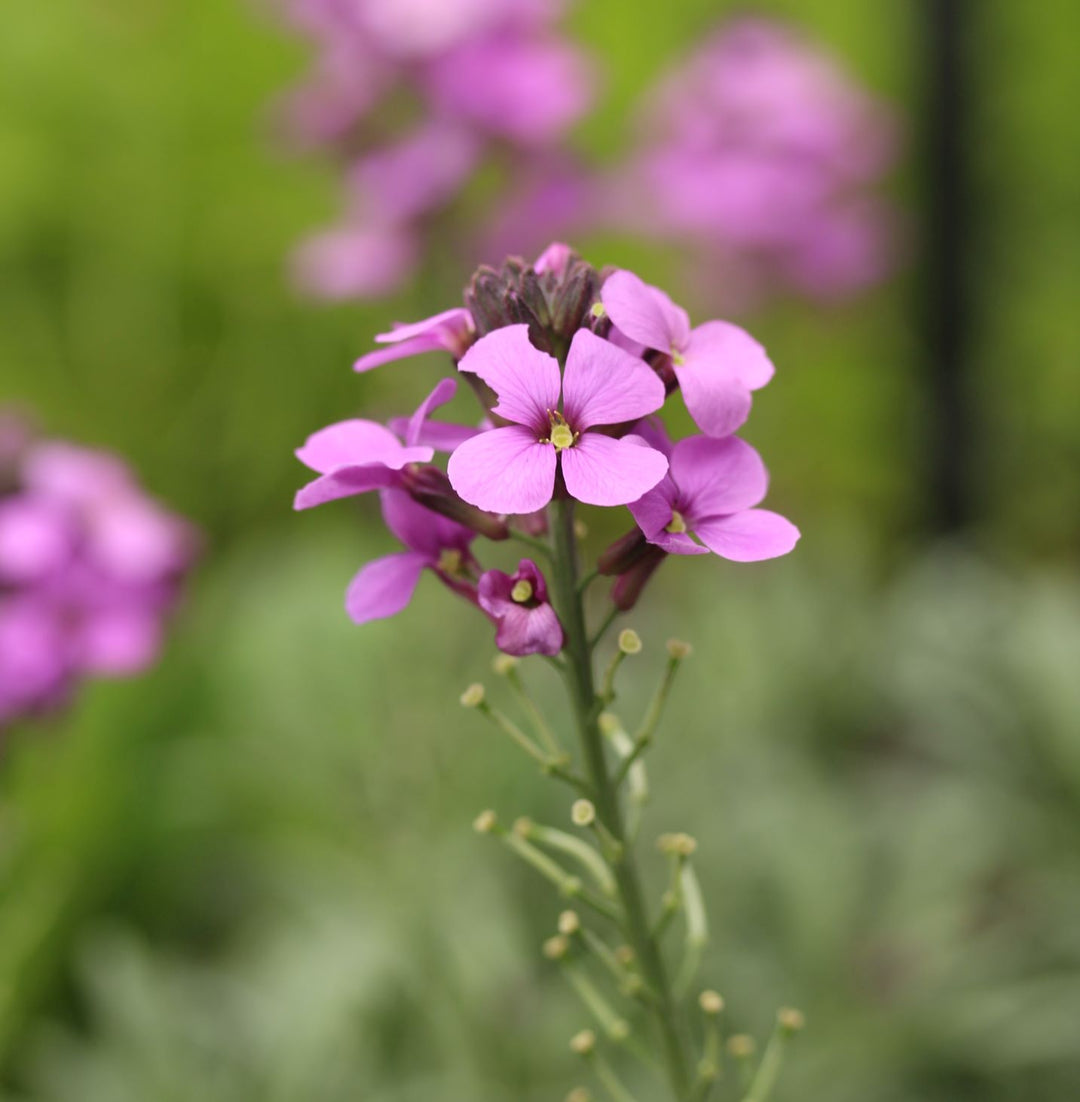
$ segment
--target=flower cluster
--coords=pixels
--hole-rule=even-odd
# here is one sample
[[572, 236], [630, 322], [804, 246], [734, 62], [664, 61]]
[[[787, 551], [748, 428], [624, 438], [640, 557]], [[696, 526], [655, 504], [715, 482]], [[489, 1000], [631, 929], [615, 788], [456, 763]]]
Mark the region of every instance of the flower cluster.
[[196, 542], [192, 528], [147, 497], [119, 458], [63, 442], [37, 439], [15, 418], [0, 418], [0, 730], [21, 718], [48, 711], [64, 703], [83, 677], [131, 675], [151, 664], [159, 650], [165, 618], [174, 605], [181, 580], [193, 560]]
[[[406, 550], [364, 566], [348, 588], [347, 609], [357, 623], [390, 615], [407, 605], [424, 568], [488, 615], [497, 625], [496, 645], [510, 655], [559, 653], [564, 632], [548, 601], [546, 582], [535, 560], [522, 560], [513, 574], [483, 568], [472, 547], [478, 534], [496, 542], [512, 537], [539, 548], [551, 502], [568, 498], [591, 506], [628, 507], [635, 527], [599, 557], [597, 572], [614, 577], [612, 596], [616, 609], [631, 608], [645, 583], [667, 556], [709, 553], [744, 563], [790, 552], [800, 533], [786, 518], [758, 507], [767, 490], [767, 474], [757, 451], [734, 435], [749, 416], [753, 392], [768, 382], [774, 370], [761, 346], [745, 330], [718, 320], [691, 327], [687, 314], [664, 293], [627, 271], [598, 272], [565, 245], [554, 244], [532, 266], [513, 258], [499, 270], [480, 268], [466, 291], [465, 306], [376, 337], [383, 347], [356, 362], [360, 371], [437, 348], [451, 353], [456, 377], [441, 380], [413, 416], [383, 425], [365, 419], [340, 422], [312, 435], [296, 455], [319, 476], [297, 493], [297, 509], [376, 489], [387, 525]], [[471, 426], [433, 420], [431, 414], [452, 398], [463, 379], [480, 400], [480, 417]], [[702, 434], [671, 443], [657, 414], [677, 392]], [[433, 462], [437, 452], [449, 453], [445, 470]]]
[[[297, 256], [298, 279], [309, 292], [327, 298], [365, 297], [389, 292], [409, 275], [419, 259], [423, 228], [453, 200], [480, 166], [496, 159], [508, 172], [532, 172], [589, 105], [593, 80], [589, 59], [558, 32], [560, 0], [295, 0], [276, 0], [293, 26], [314, 42], [318, 58], [306, 82], [287, 97], [283, 114], [294, 145], [332, 148], [345, 165], [345, 216], [339, 225], [307, 240]], [[405, 136], [390, 136], [386, 119], [413, 119]]]
[[854, 84], [827, 55], [782, 23], [748, 18], [734, 22], [710, 38], [647, 96], [641, 148], [614, 175], [603, 204], [609, 211], [623, 212], [628, 225], [692, 246], [725, 272], [727, 283], [742, 286], [744, 295], [778, 285], [819, 298], [842, 297], [880, 279], [889, 265], [889, 209], [868, 191], [894, 162], [898, 143], [895, 124], [885, 109]]

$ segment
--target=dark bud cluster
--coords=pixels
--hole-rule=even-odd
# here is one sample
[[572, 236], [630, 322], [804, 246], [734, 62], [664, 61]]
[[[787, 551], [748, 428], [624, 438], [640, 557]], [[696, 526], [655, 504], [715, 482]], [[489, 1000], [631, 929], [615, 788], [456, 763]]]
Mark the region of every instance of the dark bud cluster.
[[476, 271], [465, 291], [464, 301], [474, 320], [479, 338], [509, 325], [528, 324], [531, 343], [537, 348], [564, 360], [575, 331], [586, 327], [593, 328], [596, 321], [591, 309], [599, 298], [601, 278], [596, 269], [569, 250], [563, 263], [538, 272], [521, 258], [510, 257], [499, 270], [484, 265]]

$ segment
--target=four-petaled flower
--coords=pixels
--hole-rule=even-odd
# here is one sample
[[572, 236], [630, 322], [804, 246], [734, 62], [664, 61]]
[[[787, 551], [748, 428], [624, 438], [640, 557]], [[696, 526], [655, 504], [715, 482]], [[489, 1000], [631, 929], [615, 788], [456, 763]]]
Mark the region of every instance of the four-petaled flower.
[[497, 623], [496, 644], [502, 652], [519, 657], [534, 654], [553, 656], [561, 651], [564, 640], [563, 629], [548, 597], [545, 579], [533, 560], [523, 559], [512, 576], [498, 570], [489, 570], [481, 576], [478, 587], [479, 606]]
[[709, 321], [691, 330], [687, 312], [675, 304], [662, 290], [647, 284], [631, 272], [620, 269], [604, 282], [601, 294], [603, 306], [614, 325], [625, 336], [647, 347], [669, 355], [687, 408], [699, 428], [711, 437], [726, 437], [746, 422], [752, 403], [751, 392], [767, 384], [775, 371], [762, 346], [741, 328], [723, 321]]
[[346, 608], [350, 617], [358, 623], [389, 617], [401, 611], [409, 604], [423, 569], [430, 569], [451, 589], [472, 601], [476, 600], [475, 578], [479, 570], [470, 548], [475, 532], [419, 505], [400, 489], [386, 489], [380, 494], [383, 518], [388, 528], [408, 549], [370, 562], [357, 573], [347, 589]]
[[629, 507], [646, 540], [672, 554], [701, 554], [709, 551], [733, 561], [752, 562], [780, 556], [792, 550], [801, 533], [784, 516], [756, 507], [765, 497], [769, 477], [759, 454], [748, 444], [736, 437], [720, 439], [696, 436], [681, 440], [669, 449], [670, 470], [661, 482]]
[[476, 374], [496, 392], [500, 401], [491, 412], [511, 424], [485, 431], [460, 445], [449, 458], [448, 474], [455, 491], [466, 501], [482, 509], [509, 514], [532, 513], [549, 503], [554, 495], [558, 470], [570, 496], [588, 504], [612, 506], [633, 502], [662, 478], [668, 466], [664, 456], [633, 435], [616, 439], [594, 430], [636, 420], [660, 408], [666, 396], [663, 382], [647, 364], [584, 328], [574, 334], [561, 380], [558, 360], [531, 345], [526, 324], [500, 328], [479, 340], [460, 361], [459, 370]]

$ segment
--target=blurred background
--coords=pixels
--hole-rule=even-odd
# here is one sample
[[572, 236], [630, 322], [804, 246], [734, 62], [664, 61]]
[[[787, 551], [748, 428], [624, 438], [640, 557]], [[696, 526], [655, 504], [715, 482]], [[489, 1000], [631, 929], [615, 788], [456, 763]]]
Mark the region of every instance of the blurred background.
[[[735, 5], [678, 0], [653, 10], [608, 0], [579, 0], [542, 29], [587, 62], [580, 93], [542, 136], [502, 133], [432, 62], [345, 59], [393, 85], [392, 108], [296, 136], [297, 94], [340, 34], [266, 4], [236, 0], [55, 0], [9, 8], [0, 44], [0, 396], [46, 432], [125, 455], [149, 491], [202, 528], [205, 548], [160, 664], [138, 679], [88, 684], [66, 713], [7, 732], [0, 762], [0, 1095], [11, 1102], [558, 1100], [580, 1076], [565, 1041], [586, 1019], [539, 948], [559, 909], [544, 886], [469, 829], [479, 809], [565, 822], [564, 798], [454, 703], [464, 684], [489, 676], [490, 631], [428, 578], [420, 602], [396, 620], [357, 628], [343, 614], [341, 592], [358, 564], [389, 549], [371, 501], [294, 516], [290, 499], [305, 477], [291, 450], [328, 421], [409, 411], [443, 368], [424, 361], [357, 377], [349, 368], [380, 330], [454, 306], [474, 263], [567, 234], [593, 263], [629, 266], [705, 318], [734, 315], [767, 345], [778, 371], [745, 430], [772, 470], [770, 503], [802, 528], [797, 553], [756, 567], [698, 560], [661, 573], [631, 619], [658, 669], [661, 640], [676, 634], [695, 645], [653, 757], [649, 829], [693, 832], [714, 932], [704, 977], [726, 996], [734, 1027], [762, 1034], [779, 1003], [801, 1006], [809, 1021], [776, 1097], [837, 1102], [1051, 1101], [1080, 1093], [1080, 326], [1080, 151], [1066, 106], [1079, 96], [1076, 5], [826, 0]], [[885, 211], [887, 259], [841, 287], [776, 274], [755, 252], [752, 277], [732, 243], [694, 260], [671, 226], [648, 224], [642, 160], [668, 139], [639, 137], [670, 75], [726, 24], [746, 15], [783, 20], [874, 106], [891, 152], [862, 182]], [[311, 234], [341, 222], [346, 172], [353, 232], [375, 208], [354, 165], [417, 125], [410, 81], [465, 103], [467, 170], [401, 217], [402, 238], [373, 251], [382, 283], [356, 282], [357, 259], [332, 248], [332, 280], [312, 279]], [[534, 688], [558, 715], [557, 686], [539, 671]], [[549, 184], [569, 200], [529, 205]]]

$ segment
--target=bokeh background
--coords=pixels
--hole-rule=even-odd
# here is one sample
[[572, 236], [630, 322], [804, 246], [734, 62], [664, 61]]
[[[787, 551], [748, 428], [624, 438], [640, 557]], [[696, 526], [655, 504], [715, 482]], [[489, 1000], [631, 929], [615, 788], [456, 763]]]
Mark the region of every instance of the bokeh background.
[[[337, 180], [320, 159], [283, 155], [267, 107], [303, 69], [311, 50], [243, 0], [53, 0], [9, 7], [0, 39], [0, 392], [48, 431], [127, 455], [149, 489], [204, 528], [207, 548], [162, 663], [139, 680], [90, 685], [68, 715], [12, 734], [0, 765], [0, 1090], [14, 1102], [560, 1099], [579, 1074], [565, 1040], [585, 1019], [538, 948], [559, 909], [544, 887], [469, 829], [480, 808], [562, 822], [567, 809], [513, 752], [453, 705], [462, 686], [487, 674], [489, 633], [431, 581], [407, 615], [359, 630], [342, 613], [341, 591], [357, 564], [387, 547], [369, 503], [294, 516], [290, 497], [304, 476], [291, 451], [313, 429], [361, 410], [376, 416], [409, 408], [437, 376], [429, 365], [354, 375], [348, 367], [390, 320], [419, 318], [455, 303], [466, 276], [433, 246], [419, 277], [389, 299], [317, 306], [290, 287], [285, 259], [299, 237], [334, 210]], [[962, 439], [967, 477], [962, 510], [946, 524], [935, 506], [943, 419], [926, 304], [936, 241], [926, 231], [937, 185], [925, 151], [939, 110], [928, 71], [933, 3], [790, 0], [753, 9], [793, 18], [902, 119], [908, 144], [888, 189], [904, 217], [904, 258], [893, 278], [854, 301], [824, 307], [781, 296], [745, 320], [779, 366], [746, 431], [772, 469], [771, 504], [799, 522], [805, 538], [794, 556], [761, 566], [691, 562], [660, 576], [633, 619], [654, 662], [669, 634], [696, 645], [652, 760], [651, 828], [695, 833], [714, 934], [705, 976], [726, 995], [735, 1026], [762, 1033], [780, 1002], [802, 1006], [809, 1019], [777, 1098], [841, 1102], [1052, 1101], [1080, 1093], [1080, 326], [1080, 153], [1068, 109], [1080, 93], [1074, 50], [1080, 11], [1065, 0], [1026, 5], [990, 0], [963, 9], [969, 86], [960, 133], [970, 172]], [[733, 7], [696, 0], [635, 7], [613, 0], [579, 0], [568, 26], [603, 62], [604, 92], [571, 144], [597, 158], [617, 156], [642, 89]], [[611, 232], [575, 242], [593, 262], [624, 265], [706, 307], [709, 289], [687, 284], [671, 254]], [[558, 713], [556, 686], [540, 674], [534, 688]]]

